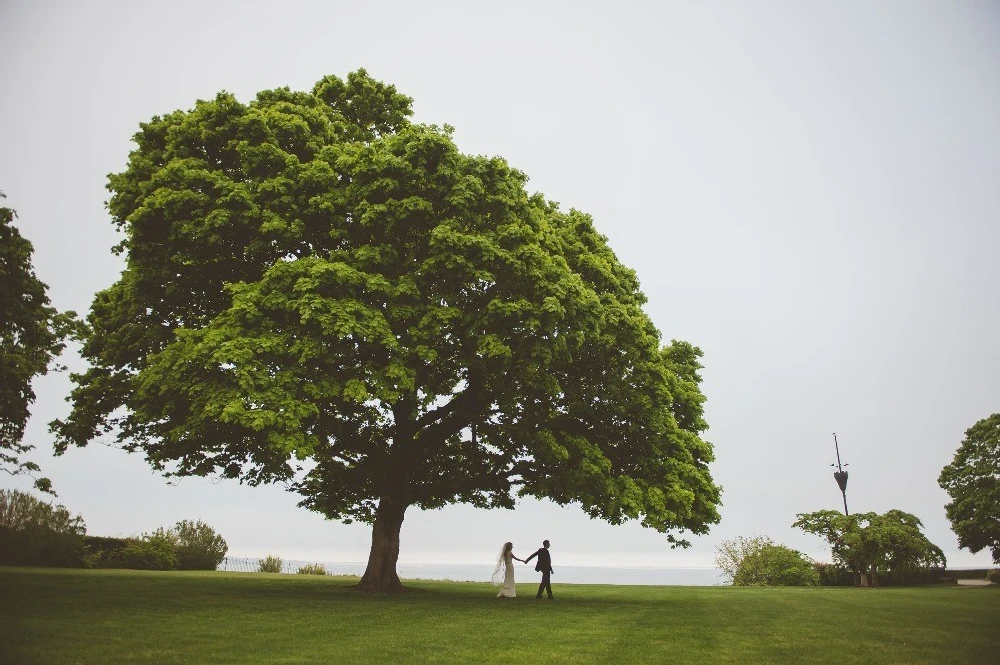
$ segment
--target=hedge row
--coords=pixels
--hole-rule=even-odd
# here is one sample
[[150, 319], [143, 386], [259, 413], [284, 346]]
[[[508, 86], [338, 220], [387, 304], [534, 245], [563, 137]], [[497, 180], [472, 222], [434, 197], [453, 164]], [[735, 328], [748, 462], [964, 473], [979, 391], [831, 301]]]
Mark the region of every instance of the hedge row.
[[223, 559], [228, 549], [225, 540], [204, 522], [183, 520], [168, 529], [160, 528], [150, 534], [129, 538], [87, 536], [85, 524], [79, 515], [74, 517], [65, 507], [43, 502], [31, 495], [17, 490], [0, 490], [0, 565], [14, 565], [103, 568], [214, 570]]

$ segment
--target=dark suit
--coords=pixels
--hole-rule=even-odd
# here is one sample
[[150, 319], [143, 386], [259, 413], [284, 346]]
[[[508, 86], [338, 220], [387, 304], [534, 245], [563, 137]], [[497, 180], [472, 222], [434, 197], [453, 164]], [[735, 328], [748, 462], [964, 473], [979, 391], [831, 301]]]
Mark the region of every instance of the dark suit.
[[547, 595], [550, 600], [553, 596], [551, 588], [550, 577], [552, 572], [551, 557], [548, 549], [542, 547], [525, 560], [525, 564], [537, 555], [538, 559], [535, 568], [536, 571], [542, 572], [542, 579], [537, 593], [536, 598], [541, 598], [544, 589], [547, 593]]

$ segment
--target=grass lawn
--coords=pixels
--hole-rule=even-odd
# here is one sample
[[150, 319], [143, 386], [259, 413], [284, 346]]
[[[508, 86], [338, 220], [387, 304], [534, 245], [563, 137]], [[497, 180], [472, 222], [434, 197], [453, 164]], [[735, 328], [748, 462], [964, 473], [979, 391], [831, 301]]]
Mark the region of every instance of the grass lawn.
[[0, 568], [0, 663], [77, 664], [108, 663], [192, 664], [353, 663], [690, 663], [971, 664], [1000, 663], [1000, 589], [944, 586], [876, 589], [830, 588], [636, 587], [554, 584], [555, 601], [535, 600], [533, 583], [518, 584], [518, 599], [497, 599], [489, 583], [404, 582], [413, 590], [396, 596], [367, 595], [351, 590], [352, 578], [250, 573], [180, 572]]

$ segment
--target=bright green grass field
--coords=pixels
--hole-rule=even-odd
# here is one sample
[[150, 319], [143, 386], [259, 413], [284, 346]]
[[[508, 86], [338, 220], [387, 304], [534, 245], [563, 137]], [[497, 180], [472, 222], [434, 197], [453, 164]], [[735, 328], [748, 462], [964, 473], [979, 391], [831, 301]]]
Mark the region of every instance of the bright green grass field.
[[352, 578], [249, 573], [23, 569], [0, 568], [0, 663], [79, 664], [104, 663], [207, 664], [308, 663], [696, 663], [838, 664], [867, 663], [1000, 664], [1000, 589], [948, 587], [866, 589], [840, 588], [637, 587], [554, 584], [555, 601], [535, 600], [533, 583], [519, 584], [517, 599], [497, 599], [490, 584], [408, 581], [409, 592], [393, 596], [364, 594], [351, 590]]

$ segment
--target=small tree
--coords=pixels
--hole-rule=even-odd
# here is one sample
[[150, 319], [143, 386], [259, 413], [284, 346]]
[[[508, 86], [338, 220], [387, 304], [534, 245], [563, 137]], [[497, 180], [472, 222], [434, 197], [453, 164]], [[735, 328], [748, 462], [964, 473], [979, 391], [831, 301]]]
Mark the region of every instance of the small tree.
[[928, 540], [921, 531], [922, 523], [914, 515], [897, 510], [891, 510], [881, 515], [873, 512], [845, 515], [836, 511], [826, 510], [805, 514], [799, 514], [793, 526], [823, 537], [830, 544], [834, 561], [857, 574], [861, 586], [877, 585], [879, 576], [891, 575], [902, 581], [917, 570], [946, 565], [946, 560], [942, 550]]
[[[0, 470], [12, 475], [24, 474], [31, 475], [40, 470], [37, 464], [20, 458], [35, 446], [23, 443], [24, 432], [35, 397], [31, 384], [34, 377], [46, 374], [52, 367], [49, 363], [64, 350], [66, 339], [78, 337], [83, 330], [73, 311], [61, 312], [50, 306], [46, 285], [36, 277], [32, 264], [33, 245], [19, 233], [13, 223], [17, 213], [12, 209], [0, 206]], [[46, 478], [35, 478], [35, 486], [38, 490], [52, 494], [51, 482]]]
[[966, 548], [974, 553], [989, 548], [994, 564], [1000, 564], [1000, 414], [994, 414], [989, 417], [979, 421], [968, 430], [951, 463], [943, 468], [938, 479], [939, 484], [953, 500], [945, 506], [947, 516], [958, 539], [960, 547]]

